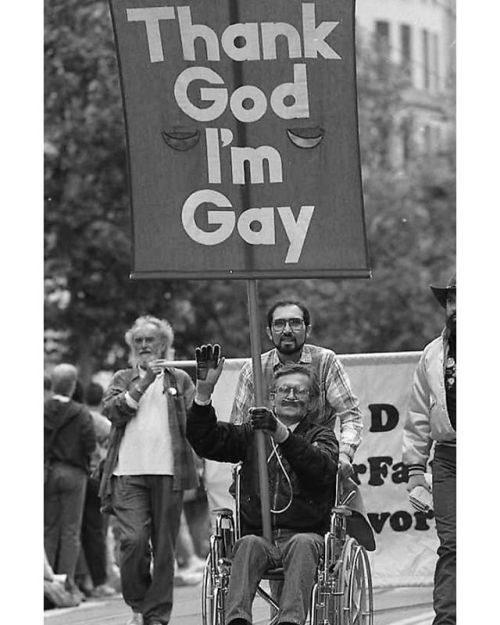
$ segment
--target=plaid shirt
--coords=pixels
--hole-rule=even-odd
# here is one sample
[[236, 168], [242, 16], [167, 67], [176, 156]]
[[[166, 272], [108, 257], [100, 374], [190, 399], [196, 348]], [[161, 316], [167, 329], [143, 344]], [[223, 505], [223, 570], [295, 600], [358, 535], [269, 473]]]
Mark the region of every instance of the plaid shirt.
[[[315, 372], [320, 388], [320, 393], [318, 405], [311, 415], [314, 422], [334, 428], [337, 416], [340, 420], [340, 452], [347, 454], [351, 461], [361, 441], [363, 427], [362, 416], [357, 399], [352, 392], [347, 376], [342, 365], [333, 351], [315, 345], [305, 344], [298, 364], [308, 366]], [[231, 423], [240, 424], [248, 420], [248, 409], [255, 405], [252, 364], [249, 360], [243, 366], [240, 372], [230, 419]], [[269, 398], [269, 392], [273, 382], [275, 373], [283, 364], [279, 359], [276, 348], [261, 355], [262, 368], [264, 387], [264, 397]]]

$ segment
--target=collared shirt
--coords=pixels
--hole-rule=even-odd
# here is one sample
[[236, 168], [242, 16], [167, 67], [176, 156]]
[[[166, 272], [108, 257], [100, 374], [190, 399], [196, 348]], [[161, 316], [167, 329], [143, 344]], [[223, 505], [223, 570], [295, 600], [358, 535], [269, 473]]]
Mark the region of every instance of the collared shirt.
[[[352, 392], [348, 378], [340, 361], [332, 350], [305, 343], [298, 364], [310, 367], [316, 375], [320, 388], [320, 393], [317, 407], [311, 412], [311, 419], [317, 423], [334, 428], [336, 418], [340, 419], [340, 452], [345, 453], [352, 459], [360, 443], [363, 428], [362, 417], [357, 398]], [[231, 423], [239, 424], [248, 421], [248, 409], [255, 405], [252, 365], [250, 359], [241, 369], [237, 385], [230, 419]], [[275, 372], [285, 364], [280, 361], [276, 347], [261, 356], [262, 369], [264, 385], [264, 396], [266, 400], [266, 405], [269, 405], [269, 394], [274, 378]]]

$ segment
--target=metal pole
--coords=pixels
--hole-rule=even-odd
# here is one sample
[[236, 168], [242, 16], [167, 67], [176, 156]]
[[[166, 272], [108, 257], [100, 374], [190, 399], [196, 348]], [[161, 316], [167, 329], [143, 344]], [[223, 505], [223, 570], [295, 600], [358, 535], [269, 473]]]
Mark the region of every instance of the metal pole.
[[[251, 350], [253, 373], [255, 401], [257, 406], [261, 406], [265, 405], [261, 361], [261, 350], [260, 331], [258, 313], [258, 303], [257, 280], [247, 280], [247, 288]], [[270, 543], [272, 538], [271, 527], [270, 504], [269, 486], [264, 432], [260, 431], [254, 432], [258, 455], [259, 483], [260, 494], [263, 535]]]

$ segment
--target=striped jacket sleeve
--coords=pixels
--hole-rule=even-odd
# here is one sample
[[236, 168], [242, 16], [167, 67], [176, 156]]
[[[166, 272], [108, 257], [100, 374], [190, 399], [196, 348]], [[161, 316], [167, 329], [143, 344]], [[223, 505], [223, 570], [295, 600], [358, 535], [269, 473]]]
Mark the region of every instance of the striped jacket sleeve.
[[426, 351], [424, 350], [416, 369], [409, 401], [408, 414], [403, 431], [403, 461], [408, 467], [409, 476], [425, 472], [432, 444], [430, 420], [431, 393], [428, 381], [425, 361]]

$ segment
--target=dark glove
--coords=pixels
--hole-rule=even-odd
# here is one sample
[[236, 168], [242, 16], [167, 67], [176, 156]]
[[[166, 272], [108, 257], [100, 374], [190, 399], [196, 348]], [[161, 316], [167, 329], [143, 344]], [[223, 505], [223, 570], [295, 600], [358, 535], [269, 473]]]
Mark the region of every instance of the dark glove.
[[196, 376], [197, 380], [206, 380], [209, 369], [216, 369], [219, 363], [220, 355], [220, 345], [218, 344], [213, 345], [209, 344], [197, 347], [195, 351], [196, 363]]
[[196, 390], [195, 401], [205, 402], [210, 400], [214, 388], [221, 374], [224, 363], [224, 357], [220, 357], [221, 347], [217, 344], [213, 345], [209, 344], [197, 347], [195, 351], [196, 363]]
[[267, 408], [263, 407], [249, 408], [250, 420], [253, 430], [261, 430], [270, 434], [277, 443], [282, 443], [288, 438], [289, 432], [287, 428], [282, 423], [278, 421], [273, 412]]

